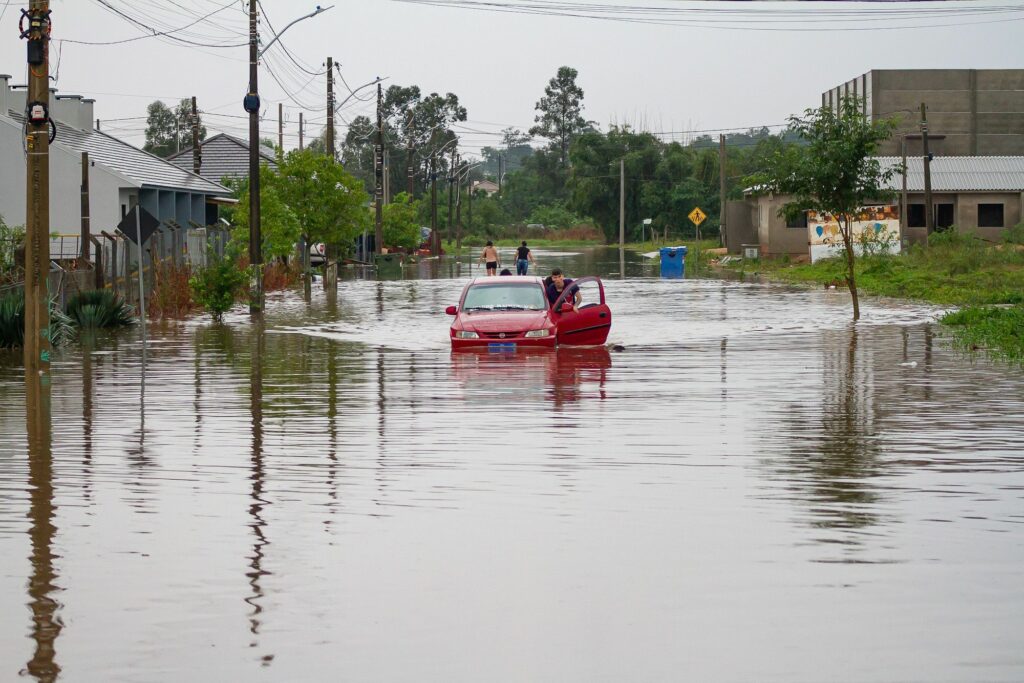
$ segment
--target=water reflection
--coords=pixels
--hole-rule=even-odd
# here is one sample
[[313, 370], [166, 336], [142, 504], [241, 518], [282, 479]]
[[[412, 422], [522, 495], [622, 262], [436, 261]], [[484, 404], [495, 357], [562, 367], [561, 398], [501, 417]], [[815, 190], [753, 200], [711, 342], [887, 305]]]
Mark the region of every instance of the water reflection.
[[29, 508], [31, 551], [29, 559], [31, 571], [28, 583], [29, 606], [32, 612], [32, 633], [35, 649], [23, 672], [40, 681], [48, 682], [57, 680], [62, 669], [56, 661], [56, 643], [64, 625], [59, 614], [61, 606], [53, 595], [58, 591], [53, 544], [57, 529], [54, 520], [57, 508], [54, 499], [50, 387], [36, 378], [26, 380], [26, 426], [28, 446], [30, 498]]
[[[266, 522], [263, 512], [269, 501], [264, 497], [265, 475], [263, 437], [264, 432], [263, 417], [263, 361], [266, 349], [263, 317], [258, 317], [254, 319], [251, 338], [250, 376], [251, 452], [250, 458], [251, 470], [250, 480], [251, 486], [250, 493], [251, 503], [248, 510], [250, 518], [249, 526], [254, 536], [249, 566], [251, 570], [247, 574], [252, 595], [245, 599], [252, 609], [249, 616], [250, 632], [253, 636], [250, 647], [260, 648], [259, 638], [262, 620], [264, 594], [261, 579], [270, 573], [262, 567], [265, 549], [270, 543], [266, 534]], [[263, 666], [269, 666], [274, 658], [273, 654], [262, 654], [260, 658]]]

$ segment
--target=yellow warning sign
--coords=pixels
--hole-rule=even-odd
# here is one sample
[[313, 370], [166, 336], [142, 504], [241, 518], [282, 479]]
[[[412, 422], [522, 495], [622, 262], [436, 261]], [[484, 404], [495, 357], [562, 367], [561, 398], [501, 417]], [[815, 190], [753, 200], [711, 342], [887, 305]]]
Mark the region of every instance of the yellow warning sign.
[[694, 226], [699, 226], [706, 218], [706, 214], [698, 207], [692, 211], [688, 214], [688, 218], [696, 225]]

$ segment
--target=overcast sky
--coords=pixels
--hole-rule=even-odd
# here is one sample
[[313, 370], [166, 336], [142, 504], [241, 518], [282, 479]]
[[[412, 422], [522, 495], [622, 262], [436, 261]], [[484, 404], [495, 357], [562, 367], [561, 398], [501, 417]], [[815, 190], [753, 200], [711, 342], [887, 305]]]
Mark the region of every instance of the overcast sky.
[[[690, 24], [656, 25], [617, 20], [497, 12], [386, 0], [335, 0], [333, 9], [288, 29], [281, 41], [302, 64], [319, 71], [328, 54], [342, 64], [341, 73], [352, 88], [384, 75], [388, 84], [419, 85], [424, 92], [455, 92], [468, 110], [469, 121], [460, 133], [463, 149], [471, 153], [498, 140], [496, 133], [506, 126], [528, 129], [545, 85], [561, 65], [573, 66], [585, 95], [585, 115], [606, 130], [609, 123], [626, 123], [652, 131], [686, 131], [782, 124], [788, 115], [820, 104], [820, 92], [869, 70], [885, 68], [1023, 68], [1024, 2], [859, 3], [722, 3], [663, 0], [587, 0], [604, 8], [635, 8], [614, 16], [660, 21], [685, 18]], [[99, 0], [52, 0], [55, 39], [50, 62], [60, 93], [93, 96], [103, 129], [141, 146], [146, 104], [157, 98], [169, 103], [195, 94], [209, 131], [247, 135], [241, 101], [248, 82], [247, 47], [209, 48], [169, 43], [153, 37], [112, 45], [81, 45], [70, 41], [112, 41], [138, 37], [144, 31], [102, 7]], [[313, 120], [306, 135], [318, 134], [324, 120], [326, 77], [304, 74], [275, 45], [260, 70], [260, 90], [266, 112], [261, 128], [265, 136], [277, 136], [277, 102], [285, 103], [286, 148], [297, 146], [298, 112]], [[160, 29], [181, 28], [205, 14], [225, 8], [177, 35], [203, 43], [244, 44], [248, 23], [241, 0], [228, 4], [225, 0], [101, 0]], [[16, 39], [20, 3], [0, 2], [0, 73], [12, 73], [14, 83], [25, 83], [25, 43]], [[270, 23], [279, 29], [317, 4], [300, 0], [263, 0]], [[372, 113], [373, 102], [350, 100], [338, 118], [339, 127], [359, 113]], [[1014, 10], [988, 14], [927, 15], [932, 11], [997, 10]], [[897, 18], [869, 13], [884, 9], [914, 12]], [[550, 0], [512, 0], [509, 4], [554, 5]], [[675, 11], [643, 15], [635, 9], [642, 6]], [[679, 11], [693, 8], [717, 12], [689, 17]], [[883, 29], [891, 26], [946, 24], [946, 27]], [[821, 14], [841, 9], [858, 13], [847, 16]], [[266, 22], [260, 24], [264, 42], [272, 35]], [[339, 103], [349, 92], [338, 82]], [[788, 12], [782, 15], [751, 14], [768, 10]], [[752, 28], [775, 30], [742, 30], [739, 19]], [[273, 70], [289, 93], [271, 76]]]

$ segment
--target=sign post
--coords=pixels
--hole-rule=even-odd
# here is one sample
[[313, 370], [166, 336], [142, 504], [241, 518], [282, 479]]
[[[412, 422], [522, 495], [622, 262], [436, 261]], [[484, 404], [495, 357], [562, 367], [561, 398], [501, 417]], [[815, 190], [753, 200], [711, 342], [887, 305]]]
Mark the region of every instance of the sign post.
[[[142, 329], [143, 346], [145, 347], [146, 339], [145, 304], [144, 275], [143, 268], [144, 264], [142, 247], [159, 225], [158, 220], [138, 204], [121, 221], [118, 226], [118, 230], [131, 240], [136, 242], [138, 257], [138, 268], [139, 288], [140, 318]], [[126, 274], [128, 269], [126, 263]]]

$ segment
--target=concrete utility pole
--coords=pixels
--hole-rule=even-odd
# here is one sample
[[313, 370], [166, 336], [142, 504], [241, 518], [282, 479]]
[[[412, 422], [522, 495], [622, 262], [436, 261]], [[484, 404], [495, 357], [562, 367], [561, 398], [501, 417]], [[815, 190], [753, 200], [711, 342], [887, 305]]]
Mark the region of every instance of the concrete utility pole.
[[250, 314], [260, 314], [263, 307], [262, 261], [260, 213], [259, 151], [259, 115], [260, 103], [258, 93], [258, 61], [257, 0], [250, 0], [249, 5], [250, 32], [249, 67], [249, 91], [246, 101], [246, 109], [249, 114], [249, 233], [249, 260], [253, 270], [251, 285], [250, 306]]
[[199, 128], [199, 120], [196, 97], [194, 95], [191, 99], [192, 111], [192, 137], [193, 159], [193, 172], [199, 176], [201, 169], [201, 154]]
[[436, 167], [436, 153], [431, 156], [430, 168], [431, 190], [431, 250], [433, 255], [439, 255], [440, 249], [440, 241], [438, 233], [437, 216]]
[[[467, 180], [468, 200], [467, 207], [468, 211], [467, 222], [467, 227], [472, 235], [473, 223], [472, 217], [473, 195], [473, 190], [472, 181], [467, 172]], [[457, 237], [457, 244], [456, 242], [457, 251], [461, 251], [461, 230]]]
[[497, 162], [497, 172], [498, 188], [497, 193], [500, 198], [502, 189], [502, 180], [503, 172], [502, 174], [503, 159], [502, 155], [498, 153]]
[[24, 362], [26, 381], [48, 376], [50, 367], [49, 308], [48, 285], [50, 220], [49, 213], [49, 127], [51, 123], [49, 115], [49, 75], [48, 52], [50, 13], [48, 0], [31, 0], [29, 8], [28, 43], [27, 58], [29, 75], [28, 80], [26, 137], [27, 160], [26, 164], [27, 190], [26, 223]]
[[935, 229], [934, 221], [931, 190], [930, 157], [928, 141], [928, 130], [926, 116], [926, 106], [923, 101], [920, 106], [921, 114], [921, 127], [923, 150], [924, 184], [926, 235], [930, 235]]
[[377, 87], [377, 124], [375, 154], [375, 252], [381, 255], [383, 246], [383, 219], [382, 215], [384, 159], [383, 150], [383, 100], [382, 87], [378, 82]]
[[336, 158], [335, 153], [334, 128], [334, 103], [333, 80], [333, 57], [327, 57], [327, 118], [326, 145], [328, 154], [332, 160]]
[[727, 218], [726, 168], [726, 152], [725, 135], [720, 133], [719, 160], [719, 182], [720, 204], [720, 240], [721, 246], [726, 246]]
[[[462, 206], [461, 191], [462, 182], [461, 175], [456, 174], [456, 181], [457, 185], [456, 194], [456, 239], [457, 245], [461, 245], [462, 226], [461, 209]], [[468, 168], [468, 162], [463, 166]], [[466, 173], [468, 176], [468, 171]]]
[[[84, 261], [90, 261], [90, 246], [91, 236], [90, 232], [89, 175], [89, 159], [88, 152], [81, 152], [81, 215], [80, 258]], [[99, 259], [94, 260], [94, 268]]]
[[414, 113], [411, 109], [408, 113], [407, 132], [407, 136], [408, 140], [406, 162], [407, 170], [407, 187], [406, 191], [411, 201], [414, 194], [414, 135], [415, 126]]
[[906, 217], [908, 203], [907, 168], [907, 148], [906, 135], [901, 135], [902, 161], [902, 185], [900, 211], [900, 235], [901, 239], [905, 236], [908, 225], [907, 215]]
[[620, 160], [620, 198], [619, 243], [620, 249], [624, 247], [625, 233], [625, 190], [624, 167], [624, 158]]
[[457, 162], [457, 154], [453, 149], [451, 162], [449, 166], [448, 183], [448, 211], [446, 225], [446, 239], [449, 246], [451, 245], [452, 239], [453, 211], [453, 207], [454, 189], [453, 185], [455, 181], [455, 169]]
[[298, 148], [301, 152], [304, 148], [303, 139], [304, 130], [303, 129], [304, 124], [303, 119], [303, 112], [299, 112], [299, 122], [298, 126], [299, 130], [298, 135]]
[[279, 153], [283, 156], [284, 152], [284, 141], [283, 134], [284, 136], [283, 121], [283, 103], [279, 102], [278, 111], [278, 147], [280, 151]]

